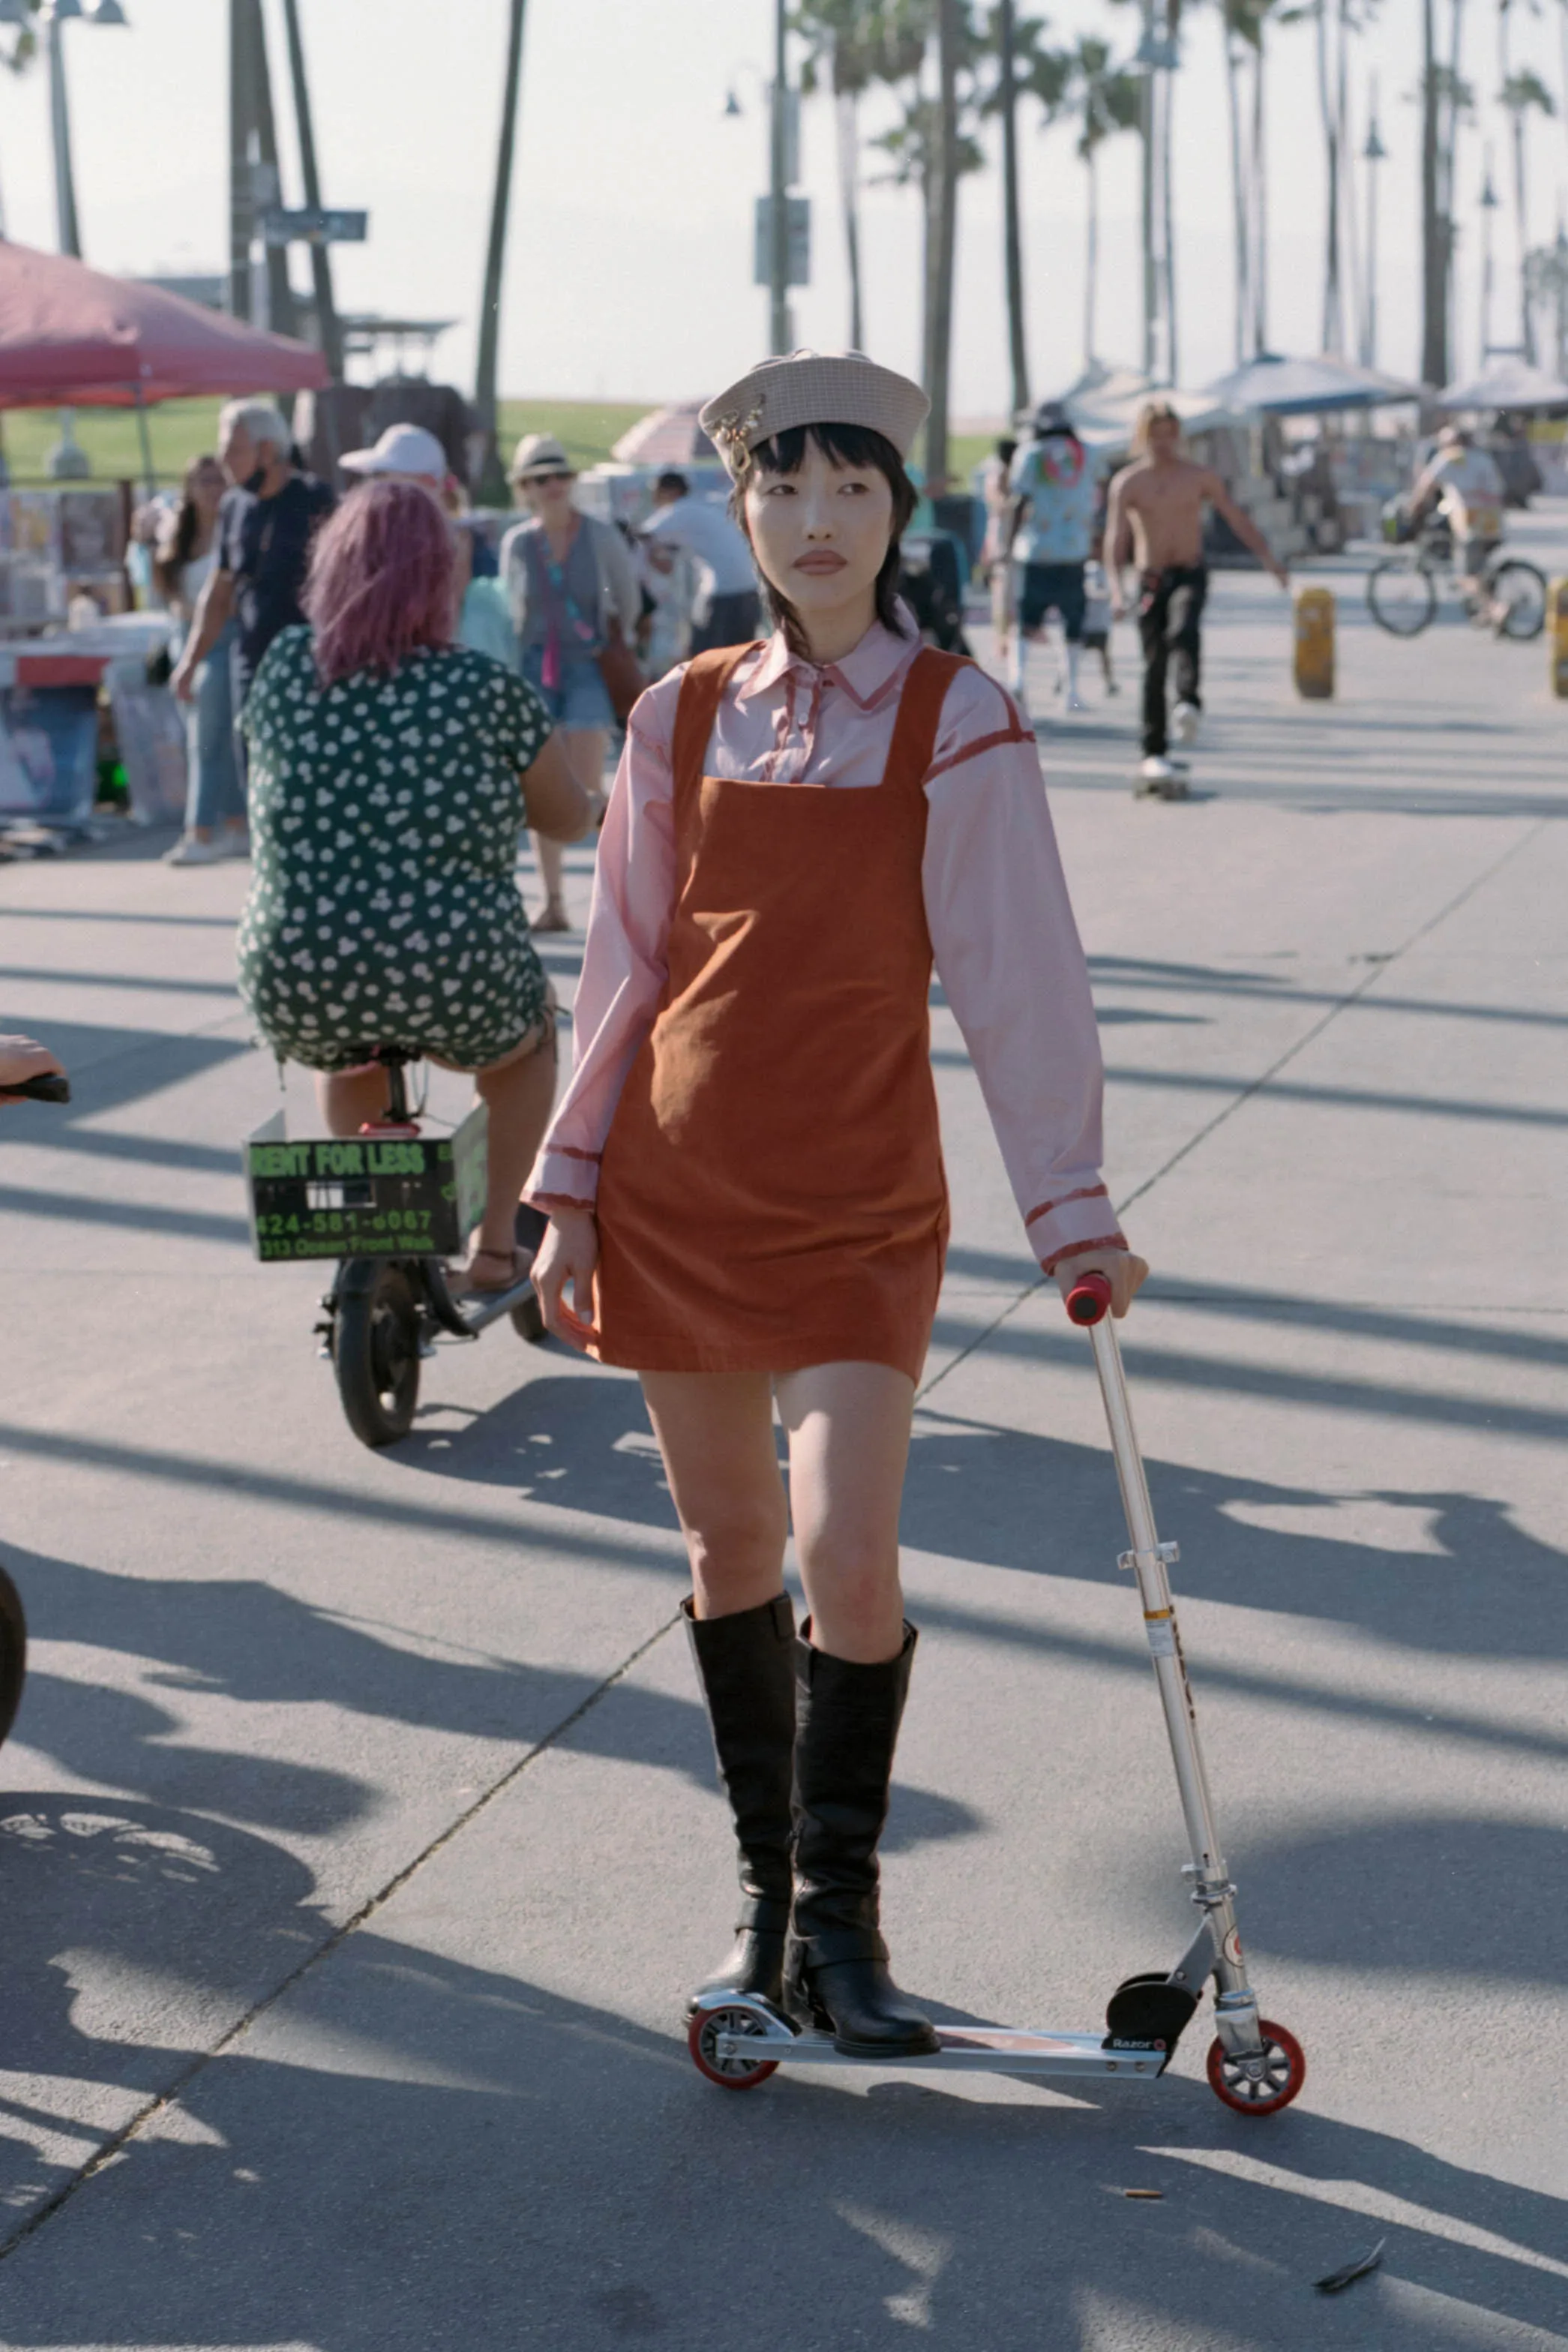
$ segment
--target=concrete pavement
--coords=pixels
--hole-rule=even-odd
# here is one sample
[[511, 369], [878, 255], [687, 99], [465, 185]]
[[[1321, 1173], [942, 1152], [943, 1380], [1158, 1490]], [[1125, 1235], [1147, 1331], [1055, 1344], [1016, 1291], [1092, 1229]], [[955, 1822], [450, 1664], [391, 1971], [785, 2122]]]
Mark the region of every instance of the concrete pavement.
[[[1122, 699], [1055, 720], [1040, 659], [1032, 688], [1111, 1066], [1110, 1183], [1156, 1275], [1125, 1339], [1162, 1533], [1180, 1540], [1182, 1622], [1262, 2006], [1308, 2046], [1304, 2096], [1273, 2121], [1232, 2118], [1203, 2085], [1201, 2015], [1165, 2083], [1075, 2095], [986, 2077], [786, 2074], [739, 2099], [704, 2085], [685, 2056], [677, 2010], [730, 1918], [726, 1831], [675, 1612], [682, 1562], [634, 1383], [498, 1332], [429, 1364], [415, 1433], [384, 1455], [353, 1443], [308, 1336], [319, 1274], [250, 1262], [234, 1147], [277, 1098], [230, 987], [243, 869], [165, 870], [152, 842], [0, 871], [0, 1023], [49, 1034], [73, 1068], [74, 1104], [10, 1112], [0, 1132], [0, 1541], [35, 1628], [32, 1681], [0, 1774], [5, 2025], [0, 2047], [0, 2342], [16, 2347], [346, 2352], [665, 2343], [687, 2352], [823, 2352], [927, 2337], [968, 2352], [1510, 2351], [1568, 2342], [1563, 2049], [1564, 1064], [1568, 786], [1542, 648], [1500, 648], [1450, 619], [1411, 646], [1373, 633], [1343, 571], [1341, 698], [1294, 700], [1284, 601], [1253, 576], [1221, 578], [1209, 626], [1209, 724], [1189, 806], [1134, 804], [1127, 789], [1136, 660], [1121, 635]], [[934, 1029], [955, 1201], [955, 1238], [904, 1514], [911, 1612], [924, 1630], [889, 1843], [886, 1907], [900, 1977], [944, 2013], [1089, 2027], [1121, 1975], [1172, 1960], [1188, 1931], [1179, 1829], [1086, 1346], [1033, 1276], [957, 1030], [939, 1005]], [[1386, 2235], [1384, 2270], [1331, 2301], [1311, 2283]], [[1524, 520], [1551, 569], [1568, 558], [1568, 509]], [[549, 943], [568, 986], [577, 943]]]

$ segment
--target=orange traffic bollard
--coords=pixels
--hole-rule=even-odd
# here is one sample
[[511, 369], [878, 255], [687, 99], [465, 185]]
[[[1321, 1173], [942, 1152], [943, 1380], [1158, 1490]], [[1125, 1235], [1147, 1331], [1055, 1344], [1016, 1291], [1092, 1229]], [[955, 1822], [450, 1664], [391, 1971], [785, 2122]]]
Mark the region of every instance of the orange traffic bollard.
[[1549, 651], [1551, 687], [1555, 697], [1568, 699], [1568, 578], [1559, 577], [1551, 582], [1547, 603], [1547, 640]]
[[1307, 586], [1295, 592], [1294, 681], [1298, 691], [1305, 698], [1332, 698], [1335, 691], [1335, 607], [1333, 591], [1322, 586]]

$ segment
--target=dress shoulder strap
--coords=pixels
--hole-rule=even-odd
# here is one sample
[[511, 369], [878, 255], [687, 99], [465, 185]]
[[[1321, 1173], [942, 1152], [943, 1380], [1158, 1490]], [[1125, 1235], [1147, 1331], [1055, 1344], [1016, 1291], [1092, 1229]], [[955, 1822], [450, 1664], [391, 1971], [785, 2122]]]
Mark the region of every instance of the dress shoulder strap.
[[701, 782], [704, 759], [724, 691], [739, 663], [758, 647], [755, 645], [717, 648], [695, 655], [687, 663], [681, 684], [672, 739], [671, 763], [676, 797]]
[[884, 785], [918, 791], [931, 764], [942, 710], [949, 688], [960, 670], [972, 666], [966, 657], [926, 646], [916, 655], [905, 677], [883, 779]]

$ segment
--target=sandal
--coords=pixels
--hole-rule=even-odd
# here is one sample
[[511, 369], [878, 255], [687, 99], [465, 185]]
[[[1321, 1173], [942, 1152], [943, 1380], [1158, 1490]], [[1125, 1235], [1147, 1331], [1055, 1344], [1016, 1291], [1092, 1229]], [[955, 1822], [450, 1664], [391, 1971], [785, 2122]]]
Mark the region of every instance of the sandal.
[[[512, 1288], [520, 1281], [526, 1269], [521, 1261], [522, 1254], [515, 1250], [492, 1250], [478, 1248], [473, 1251], [467, 1265], [458, 1278], [463, 1294], [494, 1297]], [[499, 1281], [476, 1279], [476, 1269], [484, 1262], [505, 1268], [505, 1277]]]
[[548, 904], [540, 914], [530, 919], [529, 927], [534, 933], [562, 933], [571, 931], [571, 921], [562, 903], [555, 901]]

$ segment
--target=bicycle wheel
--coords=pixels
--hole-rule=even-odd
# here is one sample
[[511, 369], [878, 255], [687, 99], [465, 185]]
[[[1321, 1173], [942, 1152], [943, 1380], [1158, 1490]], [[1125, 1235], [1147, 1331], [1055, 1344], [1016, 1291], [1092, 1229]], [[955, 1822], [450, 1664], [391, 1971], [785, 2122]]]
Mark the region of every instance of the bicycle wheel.
[[1407, 556], [1396, 555], [1385, 559], [1372, 569], [1367, 581], [1367, 603], [1373, 618], [1383, 629], [1399, 637], [1414, 637], [1429, 625], [1437, 610], [1437, 590], [1429, 571]]
[[1499, 635], [1520, 643], [1534, 640], [1543, 630], [1547, 601], [1547, 585], [1544, 576], [1535, 565], [1521, 560], [1510, 560], [1497, 566], [1488, 576], [1487, 584], [1494, 607], [1494, 628]]

